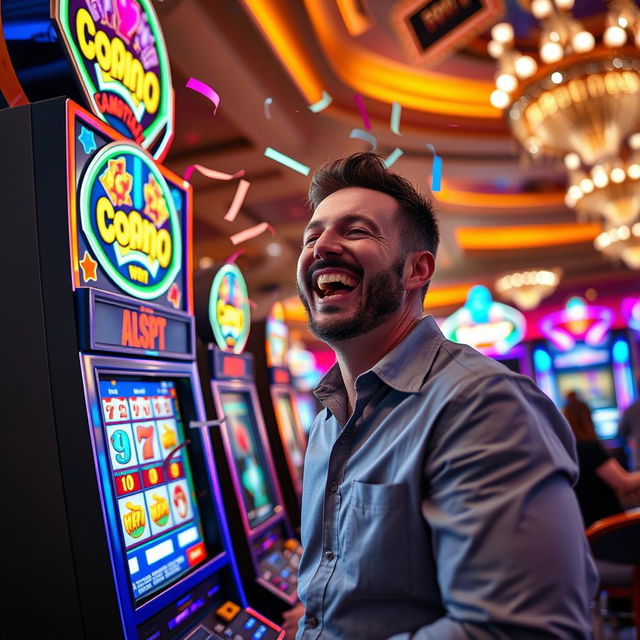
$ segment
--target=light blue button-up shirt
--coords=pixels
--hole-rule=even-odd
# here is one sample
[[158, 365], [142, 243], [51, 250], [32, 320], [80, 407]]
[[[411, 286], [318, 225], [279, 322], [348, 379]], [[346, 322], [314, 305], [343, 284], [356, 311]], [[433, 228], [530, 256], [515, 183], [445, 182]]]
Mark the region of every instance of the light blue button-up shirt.
[[347, 413], [347, 396], [338, 367], [331, 368], [314, 392], [325, 407], [312, 426], [305, 460], [302, 517], [303, 554], [297, 589], [307, 612], [299, 624], [297, 640], [379, 640], [393, 636], [393, 640], [523, 640], [549, 638], [590, 638], [589, 603], [597, 584], [572, 486], [577, 476], [575, 444], [568, 425], [550, 401], [527, 377], [514, 373], [471, 348], [445, 340], [431, 316], [424, 318], [392, 352], [356, 380], [356, 401], [352, 416]]

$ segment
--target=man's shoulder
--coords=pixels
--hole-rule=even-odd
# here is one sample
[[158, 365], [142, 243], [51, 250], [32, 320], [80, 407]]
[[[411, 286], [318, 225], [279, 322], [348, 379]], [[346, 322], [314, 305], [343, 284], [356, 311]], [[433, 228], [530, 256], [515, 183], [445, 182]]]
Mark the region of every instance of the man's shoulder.
[[430, 372], [425, 380], [426, 384], [440, 378], [447, 380], [452, 386], [457, 385], [474, 386], [480, 384], [484, 381], [499, 378], [504, 378], [519, 382], [531, 382], [528, 377], [513, 371], [500, 362], [482, 354], [470, 346], [453, 342], [445, 339], [441, 344]]

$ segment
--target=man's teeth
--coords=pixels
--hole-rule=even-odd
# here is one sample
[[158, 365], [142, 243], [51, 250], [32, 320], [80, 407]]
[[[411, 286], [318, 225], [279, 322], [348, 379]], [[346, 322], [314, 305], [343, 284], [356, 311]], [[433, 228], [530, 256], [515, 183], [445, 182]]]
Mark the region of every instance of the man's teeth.
[[318, 277], [317, 284], [318, 288], [322, 291], [329, 289], [332, 283], [339, 282], [349, 287], [354, 288], [357, 286], [357, 282], [354, 278], [342, 273], [334, 273], [332, 274], [323, 274]]

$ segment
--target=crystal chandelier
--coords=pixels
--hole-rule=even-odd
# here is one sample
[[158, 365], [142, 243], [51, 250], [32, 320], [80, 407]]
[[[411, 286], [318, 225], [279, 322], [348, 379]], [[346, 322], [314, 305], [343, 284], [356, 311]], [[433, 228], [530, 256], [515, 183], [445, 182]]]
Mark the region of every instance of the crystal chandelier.
[[532, 310], [538, 306], [542, 299], [552, 294], [557, 287], [562, 273], [562, 269], [556, 268], [551, 270], [543, 269], [512, 273], [502, 276], [495, 281], [495, 290], [502, 297], [507, 299], [523, 310]]
[[636, 253], [640, 253], [640, 237], [632, 233], [622, 242], [617, 241], [617, 230], [624, 227], [629, 231], [639, 219], [640, 209], [640, 11], [631, 0], [609, 0], [602, 40], [598, 41], [571, 13], [575, 0], [522, 0], [522, 4], [541, 22], [538, 54], [534, 57], [515, 50], [513, 28], [507, 22], [494, 25], [488, 51], [499, 63], [495, 90], [491, 96], [492, 105], [505, 111], [509, 125], [517, 140], [532, 156], [562, 158], [568, 173], [568, 185], [565, 198], [566, 205], [575, 209], [580, 219], [595, 219], [603, 222], [608, 239], [595, 242], [596, 249], [623, 259], [631, 268], [640, 268], [640, 261], [623, 258], [637, 245]]

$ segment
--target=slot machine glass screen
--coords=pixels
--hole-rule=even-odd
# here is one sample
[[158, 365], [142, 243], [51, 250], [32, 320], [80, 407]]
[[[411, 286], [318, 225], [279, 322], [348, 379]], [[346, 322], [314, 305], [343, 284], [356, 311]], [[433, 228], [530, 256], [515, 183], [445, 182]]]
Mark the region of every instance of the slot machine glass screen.
[[169, 380], [121, 378], [99, 379], [99, 391], [105, 443], [109, 460], [112, 487], [115, 495], [115, 512], [118, 519], [134, 600], [138, 603], [180, 578], [207, 559], [207, 554], [186, 445], [181, 409], [175, 383]]
[[287, 392], [277, 392], [275, 405], [278, 423], [281, 427], [284, 438], [284, 444], [288, 451], [295, 471], [297, 482], [301, 485], [304, 459], [304, 446], [299, 439], [299, 433], [293, 411], [293, 397]]
[[277, 504], [273, 483], [266, 462], [266, 457], [258, 430], [256, 417], [249, 393], [240, 391], [221, 391], [220, 398], [226, 420], [226, 426], [233, 454], [233, 460], [239, 481], [245, 511], [250, 529], [252, 529], [272, 515]]

